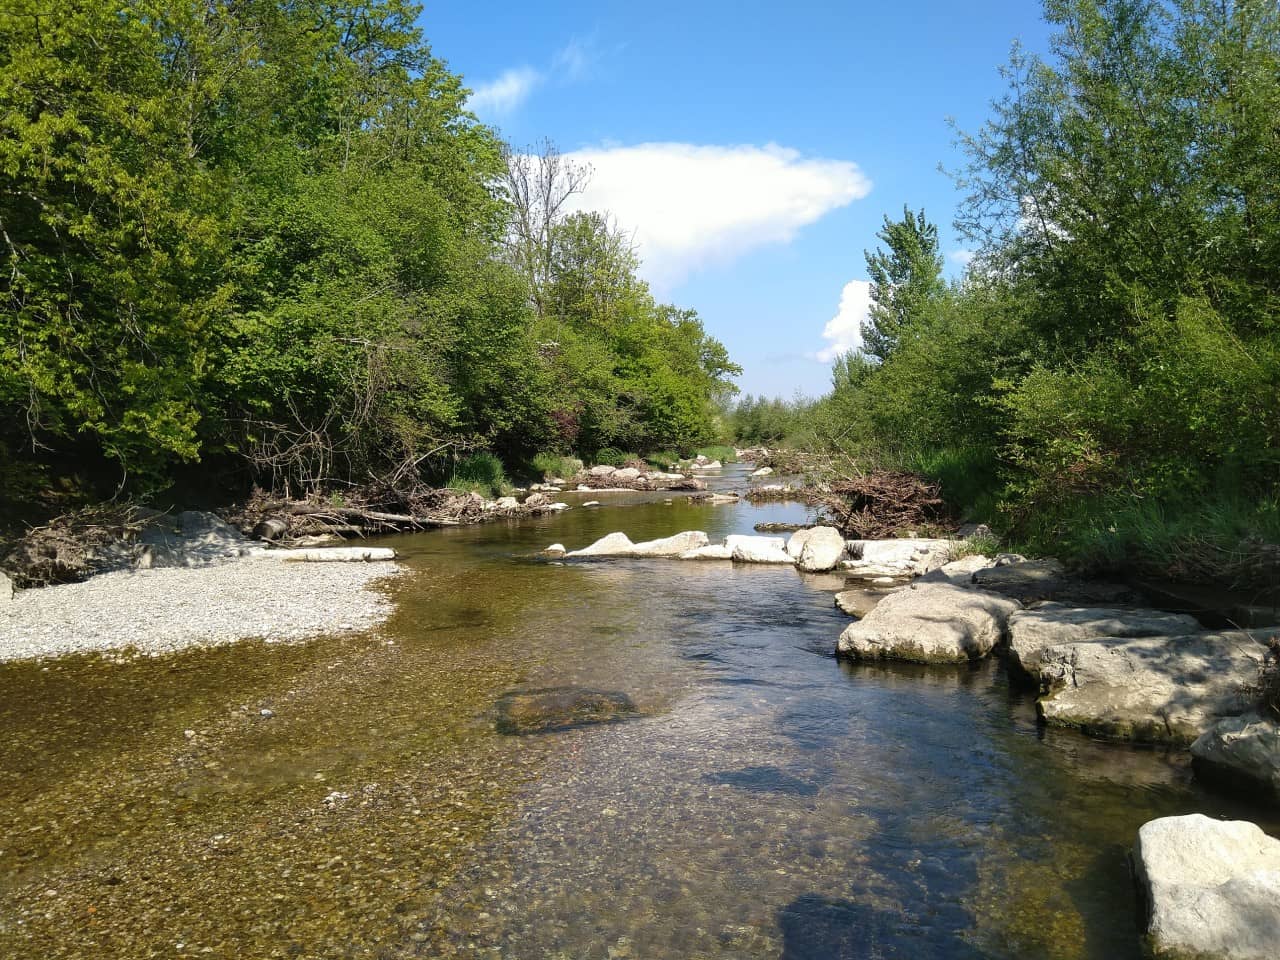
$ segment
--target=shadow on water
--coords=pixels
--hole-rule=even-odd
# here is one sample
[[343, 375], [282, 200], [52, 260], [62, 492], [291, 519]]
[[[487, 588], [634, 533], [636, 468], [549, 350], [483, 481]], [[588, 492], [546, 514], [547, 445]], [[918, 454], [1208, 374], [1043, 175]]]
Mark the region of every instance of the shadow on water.
[[775, 766], [755, 766], [707, 774], [704, 778], [707, 782], [726, 785], [749, 791], [767, 793], [775, 793], [793, 796], [815, 796], [819, 790], [819, 785], [789, 774]]
[[796, 898], [778, 912], [778, 923], [783, 939], [781, 960], [985, 960], [988, 956], [967, 943], [958, 932], [921, 928], [903, 915], [857, 902], [811, 893]]

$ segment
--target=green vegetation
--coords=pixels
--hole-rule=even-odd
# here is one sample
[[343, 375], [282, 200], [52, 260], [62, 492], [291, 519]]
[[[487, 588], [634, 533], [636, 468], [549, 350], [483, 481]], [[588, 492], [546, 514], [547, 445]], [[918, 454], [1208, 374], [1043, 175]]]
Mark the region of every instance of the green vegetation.
[[511, 488], [506, 476], [502, 463], [493, 453], [481, 452], [472, 454], [457, 462], [448, 483], [449, 488], [465, 492], [476, 492], [486, 497], [497, 496], [507, 493]]
[[559, 479], [570, 479], [584, 466], [580, 459], [547, 452], [542, 452], [535, 455], [529, 464], [535, 476], [542, 480]]
[[1280, 542], [1277, 483], [1280, 454], [1280, 221], [1280, 145], [1274, 123], [1280, 112], [1280, 11], [1272, 4], [1171, 0], [1046, 0], [1046, 17], [1058, 29], [1048, 62], [1015, 51], [1008, 68], [1009, 92], [980, 133], [961, 136], [969, 160], [959, 179], [970, 195], [958, 224], [979, 250], [963, 282], [942, 285], [935, 232], [921, 211], [884, 224], [881, 249], [867, 255], [875, 296], [865, 355], [842, 358], [833, 371], [833, 391], [815, 406], [740, 405], [733, 419], [756, 437], [792, 435], [799, 415], [826, 444], [890, 466], [916, 469], [941, 480], [946, 493], [971, 519], [987, 519], [1036, 549], [1178, 575], [1217, 575], [1258, 585], [1276, 577], [1276, 563], [1262, 564], [1260, 541]]
[[734, 447], [723, 445], [713, 445], [701, 447], [694, 451], [695, 456], [703, 456], [710, 460], [718, 460], [723, 463], [734, 462], [736, 459], [736, 452]]
[[694, 445], [714, 438], [715, 414], [738, 370], [692, 312], [657, 302], [636, 275], [637, 261], [625, 236], [601, 216], [538, 205], [550, 193], [519, 190], [521, 168], [567, 197], [582, 181], [548, 146], [537, 156], [516, 155], [464, 109], [468, 92], [412, 26], [420, 9], [404, 0], [208, 3], [197, 0], [131, 0], [118, 4], [17, 0], [0, 9], [0, 250], [5, 260], [0, 327], [0, 475], [7, 498], [49, 497], [55, 488], [147, 495], [179, 484], [241, 492], [254, 482], [295, 494], [377, 478], [447, 480], [469, 470], [456, 459], [487, 450], [509, 464], [526, 463], [534, 453]]

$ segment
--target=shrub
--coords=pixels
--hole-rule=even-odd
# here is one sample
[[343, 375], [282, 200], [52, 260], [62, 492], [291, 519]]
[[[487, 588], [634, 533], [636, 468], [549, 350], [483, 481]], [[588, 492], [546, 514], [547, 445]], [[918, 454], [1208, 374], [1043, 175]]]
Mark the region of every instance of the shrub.
[[579, 459], [550, 452], [540, 452], [533, 457], [530, 465], [533, 471], [543, 480], [571, 478], [581, 470], [583, 465]]
[[718, 460], [724, 463], [733, 462], [736, 458], [735, 450], [732, 446], [718, 445], [702, 447], [695, 451], [695, 455], [701, 455], [706, 457], [710, 460]]
[[637, 459], [636, 454], [624, 452], [612, 447], [606, 447], [597, 452], [594, 459], [595, 464], [602, 465], [621, 467], [627, 462], [631, 460]]
[[681, 459], [679, 455], [674, 451], [666, 450], [648, 454], [645, 458], [648, 464], [658, 469], [665, 471], [671, 471], [678, 465]]
[[448, 485], [451, 489], [479, 493], [485, 496], [499, 496], [509, 485], [502, 463], [494, 454], [486, 452], [481, 452], [469, 456], [457, 462]]

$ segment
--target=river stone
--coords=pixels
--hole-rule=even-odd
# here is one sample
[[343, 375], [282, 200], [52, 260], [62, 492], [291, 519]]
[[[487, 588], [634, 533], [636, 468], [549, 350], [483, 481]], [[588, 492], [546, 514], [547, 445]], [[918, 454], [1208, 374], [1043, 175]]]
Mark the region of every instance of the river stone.
[[1041, 653], [1045, 648], [1059, 644], [1109, 637], [1167, 636], [1201, 632], [1202, 626], [1196, 619], [1188, 615], [1143, 608], [1118, 608], [1076, 607], [1056, 602], [1043, 602], [1016, 613], [1009, 619], [1009, 663], [1029, 676], [1039, 678]]
[[750, 473], [752, 477], [759, 477], [773, 475], [773, 468], [767, 467], [762, 467]]
[[1003, 638], [1009, 616], [1019, 608], [1018, 603], [1005, 597], [950, 584], [924, 584], [902, 589], [889, 594], [863, 619], [849, 626], [839, 638], [837, 653], [857, 659], [897, 659], [928, 663], [963, 662], [985, 656]]
[[725, 539], [725, 546], [731, 550], [733, 560], [737, 562], [758, 563], [794, 564], [795, 560], [785, 551], [785, 543], [782, 538], [742, 535], [731, 535]]
[[680, 555], [680, 559], [685, 560], [731, 560], [733, 556], [733, 549], [723, 544], [705, 546], [690, 550]]
[[612, 466], [604, 465], [598, 465], [590, 468], [588, 472], [589, 476], [600, 478], [612, 476], [616, 472], [617, 468]]
[[641, 474], [640, 470], [634, 467], [627, 467], [615, 470], [611, 476], [613, 480], [624, 482], [632, 482], [638, 480]]
[[1028, 560], [1020, 559], [1013, 562], [1003, 563], [978, 571], [973, 576], [973, 583], [983, 589], [1001, 593], [1026, 603], [1045, 600], [1058, 600], [1084, 606], [1096, 606], [1126, 604], [1135, 605], [1139, 598], [1132, 588], [1122, 584], [1086, 580], [1069, 575], [1057, 559]]
[[567, 551], [564, 544], [556, 543], [549, 546], [542, 551], [543, 555], [553, 558], [565, 557]]
[[[808, 535], [800, 552], [798, 565], [801, 570], [808, 572], [825, 572], [835, 568], [844, 555], [846, 547], [843, 537], [836, 529], [824, 526], [805, 531]], [[792, 540], [802, 534], [798, 533], [792, 536]]]
[[1036, 706], [1042, 719], [1052, 725], [1078, 728], [1092, 735], [1147, 742], [1191, 743], [1220, 717], [1241, 715], [1251, 705], [1241, 689], [1256, 680], [1266, 649], [1256, 636], [1242, 630], [1168, 637], [1108, 638], [1052, 646], [1042, 650], [1040, 672], [1043, 695]]
[[1280, 725], [1254, 711], [1239, 716], [1220, 719], [1193, 742], [1190, 748], [1196, 773], [1210, 780], [1218, 779], [1232, 785], [1261, 788], [1273, 801], [1280, 801]]
[[945, 564], [922, 575], [917, 582], [924, 583], [932, 582], [971, 585], [975, 573], [995, 565], [995, 559], [978, 554], [974, 554]]
[[567, 557], [617, 557], [630, 555], [636, 546], [624, 532], [613, 532], [584, 548], [568, 553]]
[[841, 591], [834, 596], [835, 606], [847, 614], [856, 618], [866, 617], [881, 601], [893, 591], [887, 590], [863, 587], [858, 587]]
[[639, 557], [679, 557], [685, 553], [707, 546], [710, 542], [707, 534], [702, 531], [685, 531], [669, 537], [635, 544], [631, 555]]
[[563, 686], [510, 692], [503, 695], [496, 704], [496, 731], [506, 735], [523, 735], [555, 732], [588, 725], [618, 722], [637, 715], [636, 707], [626, 694], [615, 691], [603, 691], [573, 686]]
[[881, 540], [852, 540], [846, 545], [851, 559], [840, 564], [850, 576], [862, 579], [875, 579], [881, 577], [911, 578], [925, 574], [944, 565], [949, 559], [954, 542], [942, 539], [897, 538]]
[[[499, 498], [493, 502], [493, 509], [498, 510], [513, 510], [519, 508], [519, 501], [513, 496], [505, 496]], [[535, 499], [535, 502], [530, 506], [537, 506], [544, 500], [537, 500], [536, 497], [543, 497], [539, 494], [535, 494], [534, 496], [527, 499]]]
[[1210, 960], [1274, 960], [1280, 950], [1280, 840], [1268, 836], [1256, 825], [1246, 821], [1220, 821], [1198, 814], [1155, 819], [1141, 826], [1133, 853], [1134, 872], [1147, 902], [1147, 939], [1153, 956]]

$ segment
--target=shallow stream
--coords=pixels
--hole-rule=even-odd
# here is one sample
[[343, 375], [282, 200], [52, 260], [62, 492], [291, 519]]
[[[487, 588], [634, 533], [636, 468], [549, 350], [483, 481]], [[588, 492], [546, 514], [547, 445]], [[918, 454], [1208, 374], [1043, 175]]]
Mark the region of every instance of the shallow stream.
[[[400, 603], [393, 621], [372, 634], [290, 646], [255, 643], [119, 663], [87, 657], [0, 666], [0, 950], [5, 958], [277, 957], [750, 958], [1137, 958], [1137, 906], [1125, 857], [1139, 825], [1155, 816], [1198, 811], [1279, 826], [1263, 809], [1202, 791], [1180, 755], [1111, 745], [1036, 726], [1032, 695], [1010, 686], [998, 662], [958, 669], [843, 665], [829, 655], [847, 618], [831, 605], [840, 578], [717, 563], [644, 562], [546, 563], [534, 555], [555, 540], [574, 548], [616, 529], [638, 540], [702, 528], [715, 540], [763, 521], [803, 520], [800, 505], [717, 506], [607, 493], [601, 509], [395, 538], [411, 573], [386, 585]], [[625, 694], [638, 714], [627, 721], [516, 737], [496, 730], [496, 707], [509, 693], [562, 686]]]

